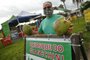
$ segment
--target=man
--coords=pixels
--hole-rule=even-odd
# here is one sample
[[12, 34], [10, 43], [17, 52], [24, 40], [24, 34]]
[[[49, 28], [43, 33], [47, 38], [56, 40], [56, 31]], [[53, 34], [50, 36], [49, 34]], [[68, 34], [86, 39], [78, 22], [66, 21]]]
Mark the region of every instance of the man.
[[59, 18], [63, 17], [62, 16], [54, 14], [53, 15], [53, 10], [52, 3], [48, 1], [44, 3], [43, 4], [43, 9], [44, 13], [46, 16], [47, 17], [43, 20], [42, 21], [38, 30], [39, 33], [44, 34], [56, 34], [56, 33], [53, 27], [54, 22]]
[[[52, 3], [48, 1], [44, 3], [43, 4], [43, 9], [44, 13], [46, 16], [47, 17], [43, 20], [42, 21], [39, 27], [38, 32], [42, 34], [56, 34], [56, 33], [53, 26], [54, 23], [57, 19], [64, 18], [60, 15], [53, 14], [53, 10]], [[73, 60], [75, 59], [74, 56], [75, 58], [74, 54], [74, 51], [72, 49], [73, 53]]]

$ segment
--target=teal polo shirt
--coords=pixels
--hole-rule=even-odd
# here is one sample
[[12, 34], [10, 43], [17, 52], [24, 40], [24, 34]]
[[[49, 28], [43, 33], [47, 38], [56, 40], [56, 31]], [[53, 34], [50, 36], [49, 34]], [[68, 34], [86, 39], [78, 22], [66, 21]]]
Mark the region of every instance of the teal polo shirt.
[[42, 21], [39, 27], [38, 31], [39, 33], [48, 34], [56, 34], [56, 33], [53, 26], [54, 23], [57, 19], [63, 17], [60, 15], [53, 14], [51, 17], [47, 18], [47, 17], [43, 20]]

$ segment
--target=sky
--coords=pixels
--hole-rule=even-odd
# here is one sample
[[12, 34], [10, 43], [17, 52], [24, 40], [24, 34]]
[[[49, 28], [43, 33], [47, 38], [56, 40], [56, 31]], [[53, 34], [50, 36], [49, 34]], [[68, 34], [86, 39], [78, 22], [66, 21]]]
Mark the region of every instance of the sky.
[[[64, 4], [59, 0], [0, 0], [0, 30], [1, 28], [1, 24], [7, 20], [9, 20], [12, 15], [18, 16], [17, 15], [22, 11], [26, 11], [30, 13], [38, 13], [36, 14], [40, 13], [43, 13], [42, 8], [43, 3], [46, 1], [51, 1], [54, 7], [55, 6], [59, 6], [60, 4]], [[66, 3], [65, 1], [66, 7], [69, 9], [73, 9], [71, 10], [76, 9], [76, 4], [75, 6], [72, 2], [72, 0], [66, 0]]]

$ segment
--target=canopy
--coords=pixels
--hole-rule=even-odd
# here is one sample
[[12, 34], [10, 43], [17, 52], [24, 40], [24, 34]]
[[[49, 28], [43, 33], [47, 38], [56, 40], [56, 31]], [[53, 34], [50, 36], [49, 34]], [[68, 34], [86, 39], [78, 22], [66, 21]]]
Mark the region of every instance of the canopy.
[[31, 19], [35, 17], [42, 15], [40, 14], [32, 14], [34, 15], [29, 15], [25, 16], [27, 15], [23, 16], [16, 16], [13, 20], [12, 18], [9, 22], [9, 26], [12, 27], [18, 25], [18, 23], [27, 22]]

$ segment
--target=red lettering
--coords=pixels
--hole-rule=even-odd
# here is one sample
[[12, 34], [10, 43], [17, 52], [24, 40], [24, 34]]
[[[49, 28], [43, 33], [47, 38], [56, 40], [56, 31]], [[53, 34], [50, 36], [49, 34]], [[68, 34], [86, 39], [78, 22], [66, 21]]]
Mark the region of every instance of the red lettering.
[[39, 52], [35, 50], [34, 49], [34, 54], [37, 54]]
[[56, 60], [60, 60], [60, 59], [59, 55], [56, 55]]
[[42, 51], [38, 51], [38, 55], [42, 56]]
[[44, 52], [44, 57], [48, 58], [47, 57], [47, 52]]
[[59, 46], [55, 46], [55, 50], [61, 53], [64, 51], [64, 47], [61, 45], [57, 45]]
[[54, 59], [54, 54], [50, 53], [48, 54], [48, 58], [53, 59]]
[[64, 60], [64, 56], [62, 54], [62, 60]]

